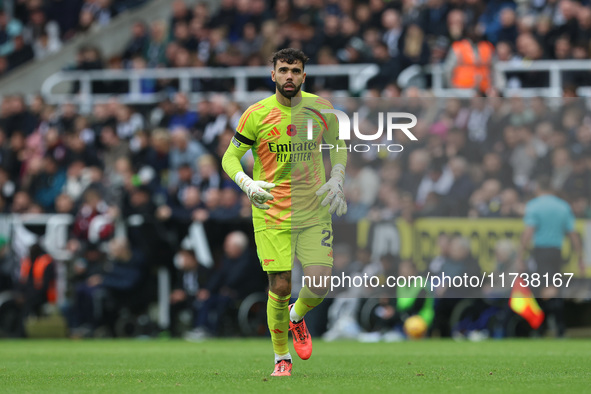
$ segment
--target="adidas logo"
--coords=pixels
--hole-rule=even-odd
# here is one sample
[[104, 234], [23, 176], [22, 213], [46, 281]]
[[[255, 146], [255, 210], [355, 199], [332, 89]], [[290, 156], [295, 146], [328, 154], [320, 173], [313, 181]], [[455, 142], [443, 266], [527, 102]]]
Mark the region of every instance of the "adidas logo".
[[271, 131], [271, 132], [268, 133], [268, 136], [280, 136], [281, 134], [275, 126]]

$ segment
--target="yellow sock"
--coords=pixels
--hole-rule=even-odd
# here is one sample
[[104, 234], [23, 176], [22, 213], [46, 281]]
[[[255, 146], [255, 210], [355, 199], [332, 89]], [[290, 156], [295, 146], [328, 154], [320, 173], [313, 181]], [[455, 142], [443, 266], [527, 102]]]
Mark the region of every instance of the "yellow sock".
[[321, 296], [314, 293], [305, 285], [301, 290], [293, 308], [293, 310], [300, 320], [305, 316], [305, 314], [321, 303], [325, 297], [328, 292]]
[[280, 355], [287, 354], [289, 350], [287, 345], [289, 324], [289, 310], [288, 310], [290, 295], [286, 296], [279, 296], [270, 291], [268, 292], [267, 314], [268, 325], [272, 339], [273, 347], [275, 354]]

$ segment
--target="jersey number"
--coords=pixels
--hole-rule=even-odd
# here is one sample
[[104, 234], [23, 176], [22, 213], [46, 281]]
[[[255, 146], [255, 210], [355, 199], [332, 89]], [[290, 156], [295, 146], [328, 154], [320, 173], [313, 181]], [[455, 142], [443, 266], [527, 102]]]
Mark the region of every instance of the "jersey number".
[[323, 229], [322, 234], [327, 234], [321, 241], [321, 246], [324, 246], [331, 247], [331, 244], [327, 242], [330, 239], [331, 235], [331, 231], [329, 230], [324, 230]]

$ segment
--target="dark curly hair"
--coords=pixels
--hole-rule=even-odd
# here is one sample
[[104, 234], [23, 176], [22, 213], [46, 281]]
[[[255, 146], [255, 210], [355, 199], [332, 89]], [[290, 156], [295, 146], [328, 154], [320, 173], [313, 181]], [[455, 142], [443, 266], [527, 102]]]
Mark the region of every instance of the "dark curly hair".
[[292, 48], [286, 48], [278, 51], [273, 54], [271, 61], [275, 69], [277, 61], [282, 61], [287, 63], [292, 64], [297, 61], [301, 61], [303, 68], [305, 64], [309, 59], [307, 55], [302, 51], [298, 49]]

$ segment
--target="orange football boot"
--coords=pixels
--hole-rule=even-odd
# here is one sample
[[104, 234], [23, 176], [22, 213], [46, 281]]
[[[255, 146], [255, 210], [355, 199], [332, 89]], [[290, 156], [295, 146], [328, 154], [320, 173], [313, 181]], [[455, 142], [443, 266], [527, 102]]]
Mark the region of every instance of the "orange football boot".
[[[303, 318], [299, 323], [293, 323], [290, 318], [289, 329], [292, 333], [293, 338], [294, 348], [299, 357], [303, 360], [309, 359], [312, 353], [312, 339]], [[289, 312], [293, 308], [294, 304], [290, 304], [289, 307]]]
[[275, 368], [271, 376], [291, 376], [292, 366], [292, 362], [289, 360], [280, 360], [275, 364]]

